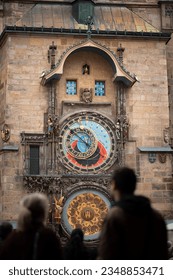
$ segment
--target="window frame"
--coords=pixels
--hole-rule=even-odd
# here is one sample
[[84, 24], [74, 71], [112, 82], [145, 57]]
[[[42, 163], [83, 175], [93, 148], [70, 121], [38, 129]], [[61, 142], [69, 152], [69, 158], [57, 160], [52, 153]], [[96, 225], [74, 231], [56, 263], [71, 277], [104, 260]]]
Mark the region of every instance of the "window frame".
[[[77, 94], [77, 79], [66, 79], [66, 95], [71, 96], [76, 96]], [[71, 94], [67, 93], [67, 83], [69, 82], [75, 82], [76, 84], [76, 93], [75, 94]]]
[[[30, 144], [29, 147], [29, 174], [32, 175], [40, 175], [40, 145], [32, 144]], [[37, 157], [31, 157], [31, 151], [33, 147], [36, 148], [37, 146], [38, 153]], [[30, 162], [34, 162], [35, 163], [33, 164], [38, 166], [35, 168], [35, 165], [34, 168], [33, 167], [32, 163]], [[34, 169], [37, 170], [38, 171], [34, 172]]]
[[[95, 80], [95, 84], [94, 93], [96, 97], [102, 97], [106, 96], [106, 81], [104, 80]], [[96, 92], [96, 83], [104, 83], [104, 95], [97, 95]]]

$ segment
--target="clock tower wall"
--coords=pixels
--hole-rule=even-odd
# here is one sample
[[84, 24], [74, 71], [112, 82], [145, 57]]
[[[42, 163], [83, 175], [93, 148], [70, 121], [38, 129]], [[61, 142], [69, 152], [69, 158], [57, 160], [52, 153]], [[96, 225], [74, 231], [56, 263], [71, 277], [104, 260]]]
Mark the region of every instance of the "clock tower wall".
[[[115, 110], [116, 99], [115, 95], [116, 87], [113, 81], [113, 77], [114, 73], [112, 68], [108, 61], [96, 51], [87, 51], [78, 49], [78, 52], [73, 53], [69, 55], [65, 62], [62, 76], [60, 80], [57, 84], [57, 92], [58, 90], [57, 99], [57, 106], [60, 114], [65, 114], [71, 111], [69, 106], [67, 104], [75, 102], [80, 102], [80, 104], [76, 103], [72, 105], [75, 111], [82, 108], [89, 108], [93, 110], [102, 110], [109, 114], [113, 113]], [[66, 86], [67, 80], [71, 80], [76, 82], [77, 86], [76, 94], [74, 95], [67, 94]], [[87, 88], [92, 91], [92, 101], [88, 103], [81, 100], [80, 96], [82, 93], [82, 91]], [[95, 94], [95, 85], [97, 81], [104, 82], [105, 84], [105, 88], [104, 95], [100, 96]], [[89, 73], [83, 74], [83, 67], [86, 63], [89, 68]], [[107, 104], [103, 110], [104, 105], [105, 102]]]

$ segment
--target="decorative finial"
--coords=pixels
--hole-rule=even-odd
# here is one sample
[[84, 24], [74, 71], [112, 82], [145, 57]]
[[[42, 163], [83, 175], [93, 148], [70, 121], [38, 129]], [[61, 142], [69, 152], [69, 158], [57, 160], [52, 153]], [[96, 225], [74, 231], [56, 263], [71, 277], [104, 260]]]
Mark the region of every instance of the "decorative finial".
[[58, 46], [54, 45], [54, 41], [52, 41], [52, 45], [49, 46], [48, 55], [48, 62], [51, 63], [51, 69], [55, 68], [55, 50], [58, 48], [56, 47]]
[[85, 24], [88, 25], [87, 36], [88, 38], [92, 38], [91, 37], [92, 30], [91, 32], [92, 29], [92, 26], [94, 22], [93, 21], [93, 17], [92, 16], [88, 16], [85, 21]]
[[123, 64], [123, 54], [125, 50], [125, 47], [124, 49], [120, 43], [120, 47], [117, 48], [117, 50], [119, 58], [120, 63]]

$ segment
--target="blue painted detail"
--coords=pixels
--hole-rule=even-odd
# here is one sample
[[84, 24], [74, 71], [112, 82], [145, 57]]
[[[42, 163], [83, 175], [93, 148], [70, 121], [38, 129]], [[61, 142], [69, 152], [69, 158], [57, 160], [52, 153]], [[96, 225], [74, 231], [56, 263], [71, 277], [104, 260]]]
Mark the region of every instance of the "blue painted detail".
[[103, 81], [96, 81], [95, 84], [95, 95], [98, 96], [105, 96], [105, 82]]

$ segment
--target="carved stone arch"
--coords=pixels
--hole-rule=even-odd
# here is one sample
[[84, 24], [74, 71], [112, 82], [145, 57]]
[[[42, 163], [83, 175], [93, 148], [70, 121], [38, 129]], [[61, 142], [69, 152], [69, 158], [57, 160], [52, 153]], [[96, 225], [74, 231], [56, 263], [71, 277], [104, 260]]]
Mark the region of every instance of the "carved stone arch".
[[66, 50], [60, 57], [58, 62], [55, 66], [55, 68], [48, 71], [44, 73], [44, 74], [41, 81], [42, 85], [46, 85], [48, 83], [52, 80], [59, 80], [63, 74], [64, 66], [66, 60], [69, 56], [69, 55], [73, 53], [82, 50], [80, 49], [87, 50], [96, 51], [102, 55], [110, 64], [111, 65], [114, 72], [114, 76], [113, 81], [122, 82], [127, 86], [129, 87], [133, 85], [136, 81], [135, 75], [130, 74], [125, 68], [118, 60], [114, 52], [113, 52], [108, 48], [106, 46], [94, 41], [90, 39], [87, 39], [66, 49]]

